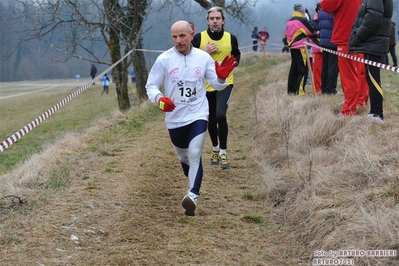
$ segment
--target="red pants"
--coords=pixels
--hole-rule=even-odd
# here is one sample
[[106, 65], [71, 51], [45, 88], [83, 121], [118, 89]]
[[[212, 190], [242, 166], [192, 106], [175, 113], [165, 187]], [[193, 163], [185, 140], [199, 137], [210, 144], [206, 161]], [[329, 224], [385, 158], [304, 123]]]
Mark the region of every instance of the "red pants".
[[313, 68], [314, 84], [316, 93], [320, 93], [322, 92], [321, 83], [321, 73], [322, 69], [323, 59], [322, 53], [313, 53], [313, 62], [312, 66]]
[[[356, 62], [358, 63], [359, 79], [359, 92], [358, 107], [364, 107], [367, 105], [369, 97], [369, 87], [367, 82], [366, 73], [365, 64], [360, 62]], [[364, 54], [356, 54], [357, 57], [364, 58]]]
[[[368, 88], [365, 75], [364, 64], [345, 57], [339, 56], [338, 59], [338, 63], [341, 80], [341, 83], [344, 96], [344, 102], [342, 107], [341, 114], [345, 116], [348, 115], [356, 115], [356, 109], [359, 105], [362, 106], [367, 103], [368, 93]], [[348, 45], [340, 45], [337, 47], [337, 51], [346, 54], [348, 53]], [[363, 58], [363, 55], [354, 53], [352, 56]]]

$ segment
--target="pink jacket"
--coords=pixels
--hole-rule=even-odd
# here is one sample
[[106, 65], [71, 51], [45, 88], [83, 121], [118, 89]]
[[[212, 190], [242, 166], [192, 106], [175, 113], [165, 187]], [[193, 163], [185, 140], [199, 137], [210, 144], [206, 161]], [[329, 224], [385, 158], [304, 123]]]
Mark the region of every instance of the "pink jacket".
[[314, 30], [310, 23], [302, 13], [295, 11], [292, 14], [292, 18], [287, 22], [286, 27], [287, 38], [288, 42], [288, 46], [292, 49], [300, 49], [304, 48], [304, 46], [303, 39], [312, 34], [313, 34]]

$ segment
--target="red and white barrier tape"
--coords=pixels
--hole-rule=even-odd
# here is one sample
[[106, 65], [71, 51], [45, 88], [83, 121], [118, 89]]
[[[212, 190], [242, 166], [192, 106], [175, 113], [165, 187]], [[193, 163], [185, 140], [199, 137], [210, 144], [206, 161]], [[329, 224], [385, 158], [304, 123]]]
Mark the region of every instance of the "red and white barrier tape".
[[0, 152], [2, 152], [16, 142], [25, 135], [61, 108], [70, 101], [76, 97], [82, 92], [92, 85], [95, 80], [99, 77], [103, 76], [104, 74], [108, 72], [134, 51], [132, 50], [114, 64], [101, 73], [96, 77], [92, 80], [88, 82], [81, 87], [77, 90], [68, 96], [51, 108], [24, 127], [2, 142], [0, 145]]
[[[5, 140], [0, 144], [0, 152], [2, 152], [29, 132], [34, 128], [53, 114], [61, 108], [71, 100], [78, 96], [82, 92], [92, 85], [95, 80], [111, 70], [134, 51], [153, 52], [159, 52], [161, 53], [165, 51], [157, 50], [137, 49], [133, 49], [118, 61], [92, 80], [85, 84], [77, 90], [65, 98], [40, 116]], [[306, 45], [312, 46], [336, 55], [347, 58], [384, 69], [389, 70], [393, 72], [399, 73], [399, 68], [380, 63], [375, 62], [361, 58], [356, 57], [349, 54], [346, 54], [325, 48], [321, 47], [309, 42], [305, 42]], [[249, 46], [247, 47], [241, 47], [244, 48], [253, 47]]]
[[382, 69], [388, 70], [397, 73], [399, 73], [399, 68], [397, 67], [390, 66], [385, 64], [372, 61], [362, 58], [357, 57], [349, 54], [347, 54], [333, 50], [326, 48], [321, 47], [313, 43], [309, 42], [304, 42], [306, 45], [320, 49], [329, 53], [330, 53], [346, 58], [356, 61], [366, 64], [374, 66], [379, 68]]
[[0, 144], [0, 152], [2, 152], [12, 145], [38, 125], [49, 117], [61, 108], [71, 100], [78, 96], [82, 92], [92, 85], [94, 81], [105, 74], [111, 70], [134, 51], [155, 52], [159, 52], [161, 53], [165, 51], [156, 50], [137, 49], [133, 49], [129, 52], [114, 64], [101, 73], [96, 77], [92, 80], [88, 82], [81, 87], [77, 90], [65, 98], [54, 106], [38, 117], [30, 123], [18, 131], [2, 142]]
[[[352, 60], [377, 67], [397, 73], [399, 73], [399, 69], [398, 67], [390, 66], [385, 64], [372, 61], [357, 57], [352, 55], [339, 52], [326, 48], [321, 47], [313, 43], [304, 41], [304, 43], [309, 46], [311, 46], [339, 56], [351, 59]], [[282, 49], [282, 45], [273, 43], [268, 43], [269, 45], [280, 46]], [[296, 49], [303, 48], [302, 46], [298, 47], [290, 47], [290, 49]], [[252, 46], [242, 47], [245, 48], [252, 47], [255, 45], [250, 45]]]

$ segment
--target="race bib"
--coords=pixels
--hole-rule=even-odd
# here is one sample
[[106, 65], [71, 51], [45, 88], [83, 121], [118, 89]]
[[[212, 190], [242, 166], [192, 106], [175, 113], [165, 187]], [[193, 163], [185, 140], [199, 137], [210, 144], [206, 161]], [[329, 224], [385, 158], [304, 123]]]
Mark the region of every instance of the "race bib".
[[190, 104], [198, 99], [197, 90], [197, 80], [191, 80], [181, 81], [181, 80], [176, 83], [174, 102], [177, 103]]

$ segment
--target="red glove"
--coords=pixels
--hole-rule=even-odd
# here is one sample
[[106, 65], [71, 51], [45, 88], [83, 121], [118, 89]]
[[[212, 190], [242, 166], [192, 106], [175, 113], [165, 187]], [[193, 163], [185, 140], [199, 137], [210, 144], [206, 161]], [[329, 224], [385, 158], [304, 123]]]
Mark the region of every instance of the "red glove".
[[233, 55], [229, 55], [231, 56], [226, 56], [220, 65], [219, 64], [216, 60], [215, 63], [215, 68], [218, 78], [224, 80], [228, 77], [231, 72], [238, 63], [236, 59]]
[[159, 108], [164, 112], [170, 112], [174, 110], [176, 106], [175, 105], [171, 98], [165, 97], [161, 97], [158, 102]]

